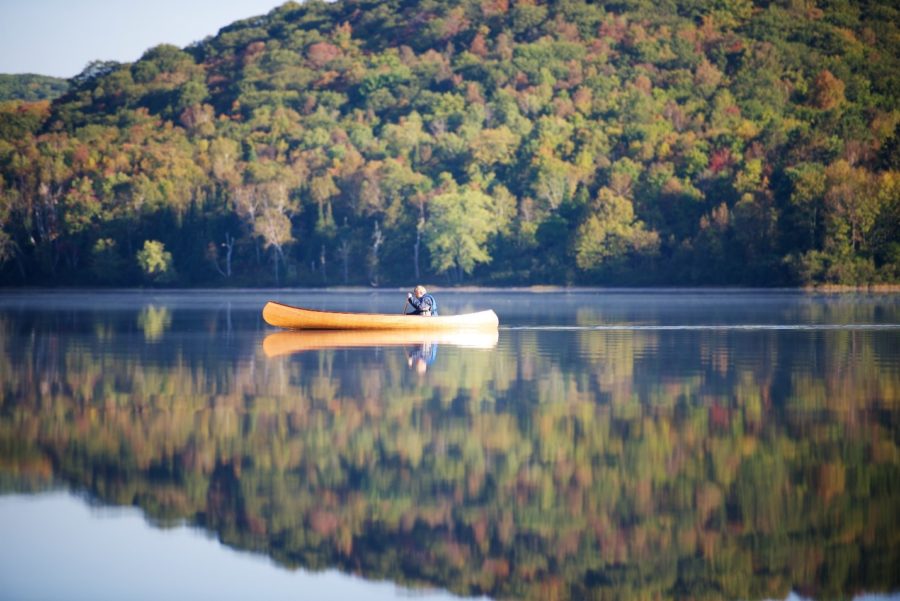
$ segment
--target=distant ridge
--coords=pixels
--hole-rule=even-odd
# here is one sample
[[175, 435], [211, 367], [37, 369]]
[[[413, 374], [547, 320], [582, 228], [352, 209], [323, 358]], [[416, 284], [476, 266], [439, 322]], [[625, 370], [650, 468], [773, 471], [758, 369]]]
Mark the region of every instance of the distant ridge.
[[15, 100], [29, 101], [46, 100], [53, 100], [63, 95], [68, 90], [69, 85], [66, 79], [34, 74], [0, 74], [0, 101]]

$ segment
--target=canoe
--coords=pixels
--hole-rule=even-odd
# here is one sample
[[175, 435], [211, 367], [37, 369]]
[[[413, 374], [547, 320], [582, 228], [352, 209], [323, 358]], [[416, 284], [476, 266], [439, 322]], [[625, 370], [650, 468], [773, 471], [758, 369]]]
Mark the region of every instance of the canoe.
[[275, 332], [266, 336], [263, 341], [263, 352], [269, 358], [316, 350], [379, 347], [415, 347], [427, 344], [434, 344], [477, 349], [489, 349], [495, 347], [499, 338], [497, 329], [468, 329], [430, 331], [424, 330], [319, 330]]
[[499, 321], [497, 315], [491, 310], [459, 315], [427, 317], [413, 315], [395, 314], [353, 313], [324, 311], [295, 307], [271, 301], [265, 305], [262, 314], [264, 320], [270, 325], [293, 330], [427, 330], [480, 329], [498, 329]]

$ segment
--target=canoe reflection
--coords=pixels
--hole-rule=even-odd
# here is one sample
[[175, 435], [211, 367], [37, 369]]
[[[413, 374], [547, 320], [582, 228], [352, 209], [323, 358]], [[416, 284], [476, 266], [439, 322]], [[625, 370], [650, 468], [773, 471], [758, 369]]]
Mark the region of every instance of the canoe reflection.
[[460, 330], [456, 331], [304, 331], [278, 332], [270, 334], [263, 340], [263, 350], [265, 355], [270, 358], [307, 351], [331, 349], [376, 347], [381, 346], [447, 345], [460, 347], [488, 349], [496, 346], [499, 335], [498, 330]]

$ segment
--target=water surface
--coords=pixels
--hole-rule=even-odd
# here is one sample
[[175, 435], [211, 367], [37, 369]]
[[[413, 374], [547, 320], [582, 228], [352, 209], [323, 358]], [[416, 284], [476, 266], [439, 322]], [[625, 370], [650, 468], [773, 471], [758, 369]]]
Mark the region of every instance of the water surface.
[[[0, 298], [0, 493], [0, 525], [19, 534], [0, 541], [0, 585], [19, 598], [72, 598], [37, 581], [68, 583], [73, 559], [39, 549], [83, 547], [86, 566], [112, 562], [109, 556], [90, 556], [92, 535], [142, 540], [128, 554], [146, 573], [165, 574], [183, 566], [161, 591], [170, 598], [196, 598], [196, 587], [218, 583], [239, 596], [245, 584], [266, 578], [269, 597], [320, 598], [315, 583], [328, 579], [329, 598], [456, 595], [530, 599], [652, 596], [765, 599], [797, 596], [825, 599], [900, 592], [900, 295], [820, 295], [789, 291], [439, 291], [445, 315], [493, 307], [502, 321], [497, 338], [348, 340], [301, 335], [286, 339], [260, 321], [266, 299], [322, 309], [401, 312], [403, 291], [281, 291], [4, 293]], [[85, 571], [76, 581], [81, 598], [118, 598], [122, 588], [145, 580], [127, 561], [121, 569]], [[130, 508], [124, 517], [93, 519], [111, 508]]]

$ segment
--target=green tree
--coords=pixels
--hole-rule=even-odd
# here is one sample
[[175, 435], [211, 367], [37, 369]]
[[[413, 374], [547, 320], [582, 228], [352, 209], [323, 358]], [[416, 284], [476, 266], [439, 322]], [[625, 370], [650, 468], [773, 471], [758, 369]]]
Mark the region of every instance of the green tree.
[[839, 160], [827, 167], [825, 171], [825, 199], [831, 246], [836, 253], [845, 252], [841, 249], [845, 244], [850, 246], [850, 252], [860, 251], [867, 252], [871, 233], [877, 218], [879, 207], [879, 200], [877, 190], [877, 181], [868, 170], [860, 167], [854, 167], [844, 160]]
[[165, 246], [162, 242], [155, 240], [145, 240], [142, 250], [136, 252], [136, 259], [146, 279], [151, 282], [162, 282], [171, 281], [174, 277], [174, 272], [172, 264], [172, 254], [165, 250]]
[[659, 237], [656, 232], [647, 230], [642, 222], [635, 218], [632, 202], [604, 186], [591, 204], [591, 213], [583, 224], [578, 228], [575, 244], [576, 265], [584, 271], [595, 271], [607, 266], [619, 264], [629, 257], [654, 254], [659, 246]]
[[817, 237], [818, 226], [822, 211], [825, 189], [824, 165], [815, 163], [804, 163], [785, 170], [792, 184], [790, 200], [795, 222], [801, 234], [800, 246], [810, 249], [818, 248]]
[[497, 231], [499, 226], [492, 213], [493, 199], [479, 190], [464, 189], [438, 195], [429, 201], [428, 208], [430, 213], [426, 228], [426, 243], [431, 254], [433, 268], [440, 273], [450, 272], [457, 282], [461, 281], [464, 274], [470, 274], [477, 263], [489, 263], [491, 259], [487, 249], [487, 243], [490, 236]]

